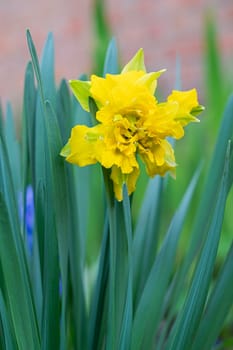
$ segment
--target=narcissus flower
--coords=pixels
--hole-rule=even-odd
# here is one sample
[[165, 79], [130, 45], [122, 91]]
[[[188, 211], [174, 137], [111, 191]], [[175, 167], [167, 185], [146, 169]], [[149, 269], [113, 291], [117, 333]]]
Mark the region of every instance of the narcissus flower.
[[68, 162], [84, 166], [99, 162], [103, 167], [111, 169], [111, 177], [116, 198], [122, 201], [122, 187], [125, 182], [129, 195], [134, 191], [139, 172], [138, 156], [143, 160], [148, 174], [151, 178], [157, 174], [163, 176], [168, 172], [175, 177], [176, 162], [173, 149], [166, 137], [172, 137], [176, 139], [182, 138], [184, 134], [184, 126], [191, 122], [199, 121], [196, 117], [204, 108], [198, 104], [197, 93], [195, 89], [187, 91], [173, 91], [166, 102], [159, 103], [154, 95], [157, 85], [157, 79], [165, 70], [147, 73], [144, 62], [144, 54], [141, 48], [132, 59], [123, 69], [120, 74], [113, 75], [107, 74], [105, 78], [92, 75], [90, 81], [71, 80], [70, 85], [74, 94], [83, 108], [89, 112], [89, 97], [94, 100], [98, 109], [96, 115], [97, 124], [92, 127], [77, 125], [72, 129], [70, 138], [61, 152]]

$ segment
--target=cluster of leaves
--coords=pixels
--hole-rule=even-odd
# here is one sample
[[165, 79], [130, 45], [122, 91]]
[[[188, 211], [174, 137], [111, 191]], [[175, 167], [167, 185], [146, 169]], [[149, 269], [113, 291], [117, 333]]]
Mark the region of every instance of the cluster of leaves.
[[[203, 88], [201, 97], [201, 101], [205, 106], [205, 111], [201, 116], [201, 125], [193, 125], [191, 129], [187, 128], [185, 139], [176, 144], [176, 154], [178, 164], [185, 164], [185, 172], [180, 165], [177, 169], [177, 183], [174, 187], [170, 182], [168, 185], [168, 194], [166, 198], [168, 213], [174, 210], [181, 197], [181, 193], [187, 185], [188, 181], [201, 159], [205, 161], [204, 172], [208, 167], [216, 138], [218, 134], [223, 113], [228, 99], [232, 91], [233, 87], [232, 71], [231, 66], [226, 66], [226, 62], [223, 62], [223, 56], [220, 46], [218, 26], [213, 9], [206, 11], [203, 22], [203, 63], [201, 67], [203, 75]], [[232, 224], [232, 209], [229, 204], [226, 209], [223, 227], [223, 232], [219, 249], [219, 261], [223, 260], [232, 238], [231, 230]], [[189, 228], [191, 223], [192, 213], [187, 221], [186, 226], [185, 233], [182, 241], [181, 254], [185, 254], [187, 241], [189, 238]], [[200, 199], [199, 192], [194, 197], [192, 203], [193, 210], [197, 209]], [[232, 190], [228, 199], [232, 203], [233, 195]], [[201, 139], [202, 143], [197, 145], [197, 139]], [[182, 82], [178, 80], [178, 85], [182, 87]]]
[[[133, 219], [131, 210], [138, 195], [129, 199], [124, 191], [124, 202], [114, 201], [107, 171], [103, 171], [107, 188], [106, 199], [100, 168], [93, 166], [82, 169], [65, 163], [58, 153], [67, 140], [71, 128], [78, 123], [91, 124], [91, 116], [82, 110], [70, 95], [66, 82], [62, 81], [57, 90], [54, 81], [54, 58], [53, 37], [49, 35], [39, 64], [37, 54], [30, 33], [26, 32], [32, 61], [26, 66], [21, 143], [16, 140], [11, 109], [7, 109], [5, 121], [1, 112], [0, 143], [0, 344], [1, 349], [16, 350], [35, 349], [123, 349], [190, 350], [212, 349], [219, 339], [219, 348], [227, 346], [219, 336], [233, 301], [232, 281], [233, 277], [233, 245], [229, 247], [218, 275], [213, 280], [213, 274], [220, 237], [226, 200], [232, 184], [233, 165], [231, 140], [233, 131], [233, 97], [231, 96], [226, 106], [206, 182], [203, 188], [199, 206], [190, 229], [190, 243], [186, 249], [184, 261], [176, 265], [179, 241], [201, 171], [197, 169], [186, 190], [182, 200], [173, 217], [165, 235], [160, 235], [161, 204], [167, 184], [167, 180], [157, 177], [148, 181], [141, 208]], [[23, 192], [23, 213], [26, 208], [26, 193], [28, 184], [32, 185], [34, 196], [35, 218], [32, 255], [27, 250], [26, 214], [20, 222], [18, 204], [19, 193]], [[87, 251], [93, 239], [99, 247], [96, 274], [91, 287], [86, 281], [86, 262], [93, 263]], [[118, 70], [116, 42], [112, 41], [109, 46], [103, 71], [115, 74]]]

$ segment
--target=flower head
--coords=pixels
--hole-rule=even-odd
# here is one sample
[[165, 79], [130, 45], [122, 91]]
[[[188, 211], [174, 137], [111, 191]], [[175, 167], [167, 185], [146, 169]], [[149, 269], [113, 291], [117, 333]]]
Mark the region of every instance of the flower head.
[[129, 195], [134, 191], [139, 172], [138, 155], [145, 164], [148, 175], [152, 177], [158, 174], [162, 176], [168, 172], [174, 176], [176, 165], [173, 148], [166, 138], [171, 137], [179, 140], [184, 134], [184, 126], [191, 122], [199, 121], [195, 116], [204, 109], [198, 102], [196, 90], [184, 91], [173, 91], [166, 102], [159, 103], [154, 95], [159, 77], [165, 70], [147, 73], [144, 62], [144, 54], [141, 48], [132, 59], [123, 69], [120, 74], [115, 75], [107, 74], [105, 78], [92, 75], [90, 81], [71, 80], [70, 83], [72, 91], [84, 109], [89, 111], [89, 97], [94, 100], [98, 109], [96, 115], [97, 125], [90, 127], [77, 125], [72, 130], [70, 139], [61, 152], [61, 155], [65, 156], [67, 161], [82, 166], [93, 164], [99, 162], [104, 168], [111, 168], [111, 178], [113, 182], [115, 195], [118, 200], [122, 200], [122, 187], [125, 182]]

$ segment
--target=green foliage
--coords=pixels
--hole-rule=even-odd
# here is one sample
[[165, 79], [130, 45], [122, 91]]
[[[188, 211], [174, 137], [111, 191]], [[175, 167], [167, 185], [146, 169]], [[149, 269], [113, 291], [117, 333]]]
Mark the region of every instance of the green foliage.
[[93, 0], [93, 14], [92, 18], [93, 32], [93, 60], [92, 58], [93, 65], [92, 70], [94, 74], [100, 75], [102, 74], [105, 60], [106, 50], [107, 50], [109, 41], [111, 37], [110, 32], [110, 28], [106, 14], [106, 7], [105, 0]]
[[[65, 80], [56, 88], [54, 80], [54, 51], [52, 34], [48, 36], [41, 59], [39, 61], [30, 33], [26, 32], [31, 59], [27, 66], [25, 77], [21, 138], [18, 142], [14, 129], [12, 110], [8, 106], [5, 118], [0, 116], [0, 341], [1, 349], [18, 350], [32, 349], [133, 350], [149, 349], [164, 350], [210, 350], [215, 348], [216, 341], [227, 348], [227, 343], [231, 344], [231, 337], [227, 335], [226, 321], [233, 323], [232, 314], [228, 313], [232, 309], [233, 247], [230, 243], [215, 274], [215, 270], [226, 202], [233, 180], [233, 157], [231, 140], [233, 132], [233, 96], [230, 96], [224, 112], [215, 148], [200, 196], [200, 201], [194, 213], [192, 204], [196, 189], [204, 174], [202, 167], [197, 166], [168, 225], [168, 216], [162, 214], [167, 205], [167, 194], [171, 186], [167, 178], [155, 178], [150, 180], [129, 199], [125, 187], [123, 202], [117, 202], [114, 198], [108, 171], [97, 166], [90, 166], [82, 169], [65, 163], [59, 153], [66, 142], [72, 127], [77, 123], [92, 125], [91, 113], [97, 112], [91, 100], [89, 113], [85, 112], [70, 93]], [[33, 251], [29, 249], [27, 241], [27, 190], [29, 183], [32, 187], [34, 196], [35, 220], [33, 227]], [[108, 47], [103, 74], [118, 72], [117, 49], [113, 39]], [[189, 227], [189, 240], [180, 260], [180, 243], [185, 224], [190, 216]], [[19, 200], [22, 196], [21, 210], [23, 215], [19, 214]]]

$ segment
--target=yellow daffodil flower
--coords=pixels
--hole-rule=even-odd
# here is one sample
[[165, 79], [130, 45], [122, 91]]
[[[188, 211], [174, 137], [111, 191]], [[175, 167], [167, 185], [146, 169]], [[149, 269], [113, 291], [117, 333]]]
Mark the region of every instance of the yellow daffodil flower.
[[129, 195], [134, 191], [139, 172], [139, 164], [136, 156], [140, 156], [145, 165], [148, 175], [152, 177], [158, 174], [162, 176], [168, 172], [175, 177], [176, 162], [173, 149], [166, 137], [172, 137], [179, 140], [184, 134], [184, 126], [191, 122], [199, 121], [196, 117], [203, 109], [198, 102], [196, 89], [183, 92], [174, 90], [164, 103], [159, 103], [154, 95], [157, 85], [157, 79], [166, 70], [161, 70], [157, 72], [147, 73], [144, 62], [144, 53], [141, 48], [132, 59], [123, 69], [120, 74], [112, 75], [107, 73], [105, 78], [92, 75], [90, 81], [71, 80], [70, 85], [74, 94], [83, 108], [89, 112], [89, 97], [94, 100], [98, 109], [96, 115], [97, 125], [90, 127], [79, 125], [75, 126], [72, 130], [70, 139], [61, 152], [68, 162], [81, 166], [85, 166], [99, 162], [103, 167], [111, 169], [111, 177], [117, 200], [122, 200], [122, 187], [125, 182]]

